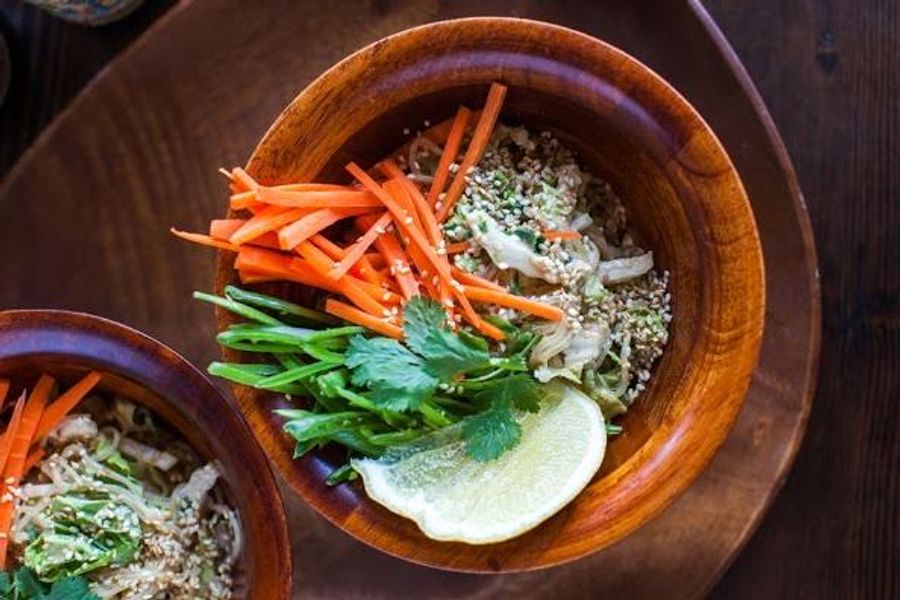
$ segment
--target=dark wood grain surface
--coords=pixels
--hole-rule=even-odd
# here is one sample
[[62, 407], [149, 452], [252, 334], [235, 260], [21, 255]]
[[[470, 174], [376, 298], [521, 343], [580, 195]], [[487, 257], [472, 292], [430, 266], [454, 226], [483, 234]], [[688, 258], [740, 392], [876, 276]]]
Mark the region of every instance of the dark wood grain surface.
[[[900, 35], [896, 5], [891, 1], [856, 3], [786, 1], [769, 3], [731, 0], [707, 5], [725, 31], [766, 99], [794, 160], [815, 227], [819, 249], [825, 314], [822, 370], [808, 433], [796, 466], [762, 526], [714, 592], [719, 597], [896, 597], [900, 520], [897, 513], [898, 431], [897, 411], [900, 340], [897, 269], [900, 183], [900, 122], [898, 118]], [[82, 82], [147, 23], [138, 16], [115, 27], [126, 32], [101, 43], [105, 31], [70, 30], [8, 0], [2, 0], [3, 28], [13, 49], [16, 75], [9, 100], [0, 111], [0, 145], [4, 171], [51, 113], [63, 106]], [[553, 8], [569, 23], [577, 24], [583, 10], [566, 3]], [[178, 310], [173, 306], [138, 307], [145, 316], [161, 310]], [[236, 158], [246, 149], [227, 148], [225, 159]], [[376, 2], [373, 10], [387, 12], [391, 3]], [[481, 3], [481, 12], [491, 12], [491, 2]], [[61, 57], [54, 63], [40, 59], [47, 56]], [[72, 39], [88, 39], [76, 48]]]

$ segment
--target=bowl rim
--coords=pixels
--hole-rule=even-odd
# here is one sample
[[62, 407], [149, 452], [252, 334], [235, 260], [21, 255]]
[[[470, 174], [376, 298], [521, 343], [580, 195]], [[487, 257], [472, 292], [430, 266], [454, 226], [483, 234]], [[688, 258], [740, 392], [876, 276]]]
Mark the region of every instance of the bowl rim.
[[[105, 317], [84, 312], [61, 309], [0, 309], [0, 338], [18, 332], [56, 329], [74, 330], [111, 341], [113, 345], [129, 346], [136, 350], [150, 350], [148, 360], [160, 364], [165, 360], [167, 369], [178, 369], [177, 375], [191, 377], [190, 387], [204, 391], [204, 397], [194, 396], [187, 402], [175, 402], [136, 377], [137, 370], [131, 372], [113, 359], [107, 359], [92, 351], [80, 350], [78, 346], [59, 340], [60, 336], [44, 337], [28, 348], [18, 346], [9, 351], [0, 345], [0, 361], [38, 356], [64, 358], [66, 366], [81, 366], [90, 361], [103, 362], [97, 369], [125, 379], [153, 393], [183, 417], [198, 416], [201, 403], [210, 398], [219, 399], [215, 410], [246, 434], [243, 443], [242, 451], [240, 462], [253, 462], [252, 469], [256, 474], [252, 482], [262, 496], [275, 502], [266, 506], [268, 528], [276, 545], [272, 555], [267, 558], [267, 569], [272, 570], [273, 564], [282, 577], [279, 588], [281, 598], [290, 598], [293, 579], [290, 541], [284, 504], [270, 462], [242, 413], [210, 379], [177, 351], [151, 336], [130, 326]], [[210, 435], [202, 432], [201, 437], [208, 441]], [[130, 336], [128, 340], [122, 339], [122, 334]]]
[[[333, 81], [378, 61], [370, 56], [377, 51], [383, 53], [385, 47], [410, 38], [435, 33], [444, 28], [493, 25], [524, 27], [532, 31], [548, 31], [590, 48], [586, 51], [608, 60], [614, 58], [630, 64], [640, 73], [643, 84], [670, 100], [710, 138], [710, 152], [726, 165], [741, 206], [742, 216], [752, 226], [747, 234], [754, 256], [747, 260], [753, 263], [753, 296], [747, 304], [751, 309], [746, 320], [749, 331], [744, 333], [742, 346], [752, 357], [735, 378], [737, 392], [719, 418], [720, 432], [704, 446], [702, 460], [682, 475], [675, 485], [670, 485], [651, 503], [645, 497], [639, 499], [648, 506], [637, 522], [625, 525], [619, 535], [598, 541], [594, 539], [578, 550], [550, 557], [543, 553], [528, 564], [503, 565], [502, 572], [528, 571], [562, 564], [591, 554], [619, 541], [657, 516], [688, 489], [709, 464], [731, 429], [744, 402], [753, 370], [758, 361], [765, 318], [765, 284], [762, 248], [755, 220], [746, 191], [732, 160], [713, 130], [699, 112], [677, 89], [644, 63], [614, 45], [584, 33], [563, 26], [531, 19], [489, 16], [442, 20], [423, 24], [397, 32], [366, 45], [336, 63], [313, 80], [287, 105], [260, 139], [247, 163], [246, 170], [256, 175], [260, 153], [286, 123], [334, 85]], [[335, 526], [359, 540], [381, 551], [411, 562], [452, 571], [473, 572], [494, 572], [498, 570], [464, 561], [446, 564], [424, 553], [377, 543], [371, 540], [371, 526], [363, 519], [348, 518], [341, 510], [330, 510], [327, 500], [316, 496], [316, 491], [293, 472], [290, 459], [283, 466], [277, 441], [261, 434], [263, 448], [292, 490]], [[219, 251], [216, 270], [220, 274], [229, 254]], [[251, 419], [252, 430], [271, 431], [266, 423]], [[216, 309], [220, 329], [229, 317], [224, 310]], [[642, 457], [643, 469], [656, 469], [650, 465], [656, 461], [651, 457]], [[240, 391], [242, 386], [234, 385], [233, 389], [241, 405]], [[638, 459], [640, 449], [625, 462]], [[684, 434], [673, 427], [670, 436]], [[319, 480], [313, 486], [324, 485]], [[451, 546], [447, 543], [431, 542]]]

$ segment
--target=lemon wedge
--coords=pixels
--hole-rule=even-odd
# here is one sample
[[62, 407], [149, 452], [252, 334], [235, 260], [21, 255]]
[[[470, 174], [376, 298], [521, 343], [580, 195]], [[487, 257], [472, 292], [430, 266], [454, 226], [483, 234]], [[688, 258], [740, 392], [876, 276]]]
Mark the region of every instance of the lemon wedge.
[[393, 512], [413, 520], [428, 537], [436, 540], [483, 544], [500, 542], [520, 535], [542, 523], [575, 498], [590, 481], [602, 462], [606, 445], [606, 431], [603, 417], [596, 403], [570, 386], [555, 384], [549, 387], [540, 412], [523, 414], [518, 418], [522, 428], [521, 442], [494, 461], [480, 462], [468, 456], [458, 426], [448, 427], [384, 458], [353, 460], [352, 465], [361, 476], [367, 495]]

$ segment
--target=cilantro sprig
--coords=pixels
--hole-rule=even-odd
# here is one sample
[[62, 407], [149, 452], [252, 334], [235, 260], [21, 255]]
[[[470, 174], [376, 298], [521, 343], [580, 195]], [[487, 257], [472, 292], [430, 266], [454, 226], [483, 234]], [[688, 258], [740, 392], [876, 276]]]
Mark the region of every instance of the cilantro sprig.
[[[296, 457], [331, 443], [345, 447], [351, 454], [376, 457], [429, 433], [457, 423], [469, 455], [480, 461], [494, 460], [520, 442], [519, 414], [540, 409], [540, 390], [527, 369], [527, 357], [538, 336], [532, 332], [516, 328], [498, 318], [491, 321], [507, 335], [503, 347], [493, 346], [487, 339], [465, 330], [452, 331], [441, 305], [419, 296], [409, 301], [404, 310], [404, 340], [369, 335], [358, 327], [339, 326], [316, 330], [307, 317], [302, 327], [290, 319], [303, 312], [285, 301], [229, 287], [224, 298], [197, 293], [196, 298], [212, 302], [248, 319], [218, 334], [220, 344], [249, 353], [256, 358], [249, 363], [212, 363], [210, 373], [246, 385], [312, 400], [301, 408], [280, 409], [275, 412], [286, 419], [284, 429], [296, 442]], [[331, 485], [355, 477], [355, 472], [345, 465], [328, 477]]]
[[51, 584], [40, 581], [32, 570], [22, 567], [15, 571], [0, 572], [0, 598], [15, 600], [99, 600], [98, 596], [90, 591], [88, 581], [83, 577], [69, 577], [61, 579]]

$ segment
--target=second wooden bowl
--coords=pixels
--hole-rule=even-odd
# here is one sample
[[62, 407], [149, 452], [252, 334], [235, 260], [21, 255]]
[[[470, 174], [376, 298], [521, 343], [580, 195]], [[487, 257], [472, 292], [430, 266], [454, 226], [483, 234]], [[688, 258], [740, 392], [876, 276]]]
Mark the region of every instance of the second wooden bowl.
[[205, 460], [216, 461], [222, 473], [221, 484], [228, 502], [237, 512], [241, 525], [243, 543], [234, 571], [236, 599], [265, 598], [275, 600], [288, 600], [291, 592], [291, 571], [290, 546], [282, 501], [271, 470], [262, 452], [238, 412], [207, 379], [179, 354], [138, 331], [102, 318], [80, 313], [51, 310], [15, 310], [0, 312], [0, 375], [20, 384], [32, 381], [41, 373], [48, 373], [67, 385], [93, 369], [102, 373], [98, 389], [121, 395], [150, 409], [183, 437]]
[[[235, 395], [261, 443], [292, 489], [335, 525], [370, 545], [404, 559], [446, 569], [489, 572], [535, 569], [572, 560], [617, 542], [663, 510], [700, 474], [724, 440], [742, 404], [758, 354], [763, 324], [764, 294], [762, 255], [751, 210], [737, 173], [717, 138], [696, 111], [669, 85], [641, 63], [608, 44], [562, 27], [517, 19], [479, 18], [437, 23], [402, 32], [362, 49], [321, 76], [296, 98], [267, 132], [248, 163], [249, 172], [265, 183], [344, 180], [343, 166], [351, 159], [367, 167], [408, 140], [403, 132], [448, 119], [460, 103], [478, 109], [492, 80], [510, 86], [501, 120], [553, 131], [579, 153], [581, 161], [612, 184], [625, 203], [643, 245], [654, 251], [659, 267], [670, 271], [674, 312], [671, 339], [649, 385], [624, 419], [625, 434], [612, 440], [602, 470], [572, 504], [532, 532], [506, 543], [484, 546], [437, 542], [425, 538], [412, 522], [395, 515], [368, 499], [359, 483], [328, 488], [323, 480], [334, 465], [325, 454], [292, 460], [293, 445], [270, 410], [278, 400], [237, 385]], [[217, 288], [234, 282], [231, 253], [222, 253], [217, 268]], [[228, 326], [232, 318], [219, 312], [219, 325]]]

